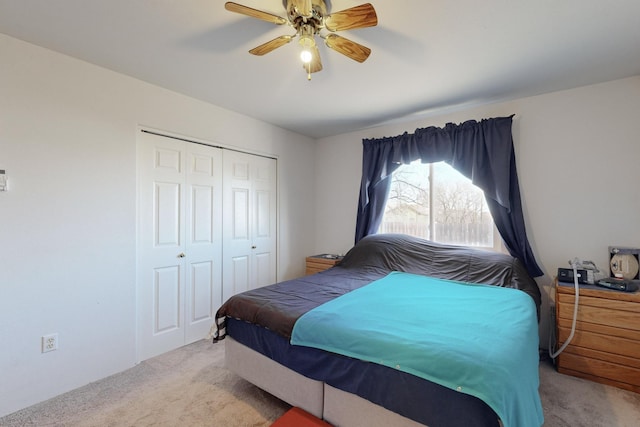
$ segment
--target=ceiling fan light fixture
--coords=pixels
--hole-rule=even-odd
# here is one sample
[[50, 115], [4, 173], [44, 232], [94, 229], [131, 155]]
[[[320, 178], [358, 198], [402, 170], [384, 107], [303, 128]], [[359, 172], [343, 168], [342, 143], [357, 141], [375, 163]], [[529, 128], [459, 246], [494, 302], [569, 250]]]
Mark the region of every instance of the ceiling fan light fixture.
[[302, 50], [300, 54], [300, 57], [303, 63], [307, 64], [311, 62], [313, 58], [313, 54], [312, 51], [315, 46], [315, 42], [313, 36], [308, 35], [304, 35], [300, 37], [299, 42], [302, 47]]
[[[334, 33], [338, 31], [377, 26], [377, 13], [370, 2], [336, 12], [327, 15], [327, 6], [328, 0], [282, 0], [286, 13], [286, 18], [233, 2], [225, 2], [225, 8], [229, 11], [281, 25], [286, 23], [297, 31], [294, 35], [283, 35], [249, 50], [250, 54], [262, 56], [288, 43], [294, 38], [298, 37], [301, 48], [300, 56], [309, 81], [312, 73], [320, 72], [323, 68], [318, 47], [315, 40], [315, 35], [324, 40], [327, 47], [358, 62], [364, 62], [371, 53], [371, 49]], [[321, 30], [326, 30], [330, 34], [322, 34]]]
[[312, 53], [308, 50], [303, 50], [300, 55], [300, 57], [303, 63], [306, 63], [304, 64], [311, 62], [312, 58]]

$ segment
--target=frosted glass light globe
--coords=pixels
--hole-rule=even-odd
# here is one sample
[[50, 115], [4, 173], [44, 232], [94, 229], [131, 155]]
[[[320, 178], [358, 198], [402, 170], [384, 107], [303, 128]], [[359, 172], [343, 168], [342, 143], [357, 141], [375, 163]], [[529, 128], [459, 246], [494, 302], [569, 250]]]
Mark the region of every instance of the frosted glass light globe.
[[307, 64], [308, 63], [312, 60], [312, 54], [311, 52], [307, 50], [303, 50], [300, 55], [300, 57], [303, 63]]

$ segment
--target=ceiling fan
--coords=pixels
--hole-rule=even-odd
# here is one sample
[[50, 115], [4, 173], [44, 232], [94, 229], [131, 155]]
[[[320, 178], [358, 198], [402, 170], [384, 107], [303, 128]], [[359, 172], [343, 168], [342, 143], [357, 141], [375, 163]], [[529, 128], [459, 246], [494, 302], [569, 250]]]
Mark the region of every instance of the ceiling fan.
[[322, 70], [322, 65], [318, 48], [315, 41], [316, 36], [324, 40], [326, 46], [362, 64], [369, 57], [371, 50], [367, 47], [334, 33], [340, 31], [377, 26], [377, 17], [374, 7], [369, 3], [364, 4], [333, 13], [328, 13], [325, 0], [282, 0], [286, 10], [286, 18], [233, 2], [225, 2], [225, 8], [229, 11], [270, 22], [279, 25], [287, 24], [295, 29], [295, 35], [283, 35], [256, 47], [248, 52], [260, 56], [264, 55], [290, 42], [297, 37], [302, 50], [300, 56], [309, 81], [312, 73]]

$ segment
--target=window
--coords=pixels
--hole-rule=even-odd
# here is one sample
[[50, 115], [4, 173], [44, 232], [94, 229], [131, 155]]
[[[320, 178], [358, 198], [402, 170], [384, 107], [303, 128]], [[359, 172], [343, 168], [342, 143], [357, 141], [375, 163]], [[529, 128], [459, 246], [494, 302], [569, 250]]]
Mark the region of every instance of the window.
[[502, 243], [486, 203], [483, 192], [456, 170], [444, 162], [424, 164], [418, 160], [408, 165], [402, 165], [393, 173], [391, 187], [379, 233], [402, 233], [443, 243], [485, 248], [502, 251]]

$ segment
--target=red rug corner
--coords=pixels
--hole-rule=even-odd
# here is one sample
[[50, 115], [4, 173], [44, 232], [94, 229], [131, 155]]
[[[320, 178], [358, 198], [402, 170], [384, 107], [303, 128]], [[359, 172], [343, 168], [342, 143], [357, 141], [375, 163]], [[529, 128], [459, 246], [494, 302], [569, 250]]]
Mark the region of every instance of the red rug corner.
[[297, 407], [293, 407], [273, 423], [271, 427], [331, 427], [330, 424]]

